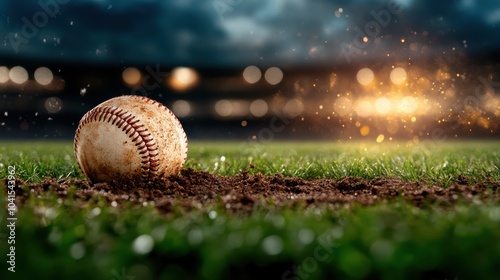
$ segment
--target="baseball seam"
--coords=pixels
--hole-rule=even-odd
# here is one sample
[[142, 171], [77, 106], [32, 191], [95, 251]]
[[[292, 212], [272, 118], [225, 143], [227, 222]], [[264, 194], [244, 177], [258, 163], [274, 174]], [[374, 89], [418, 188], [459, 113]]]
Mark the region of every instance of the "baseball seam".
[[146, 180], [154, 176], [157, 171], [158, 171], [160, 164], [158, 157], [158, 149], [155, 141], [148, 129], [133, 115], [131, 113], [119, 108], [112, 106], [114, 107], [109, 107], [95, 108], [86, 114], [81, 120], [75, 136], [75, 155], [78, 144], [78, 138], [82, 127], [91, 122], [107, 122], [121, 129], [131, 140], [137, 147], [138, 151], [141, 156], [141, 161], [142, 179]]
[[142, 96], [137, 96], [133, 95], [131, 96], [145, 101], [154, 104], [160, 108], [168, 112], [171, 116], [177, 123], [176, 131], [181, 134], [182, 134], [183, 142], [185, 146], [181, 148], [185, 149], [184, 150], [184, 154], [183, 163], [185, 162], [187, 158], [188, 146], [188, 140], [186, 135], [183, 129], [182, 130], [182, 125], [178, 119], [173, 112], [161, 103], [149, 98]]

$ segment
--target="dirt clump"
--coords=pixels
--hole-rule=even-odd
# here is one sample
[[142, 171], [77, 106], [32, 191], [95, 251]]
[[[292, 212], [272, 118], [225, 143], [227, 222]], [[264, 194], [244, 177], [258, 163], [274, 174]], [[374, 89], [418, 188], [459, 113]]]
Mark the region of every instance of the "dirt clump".
[[446, 188], [435, 184], [428, 184], [422, 181], [411, 182], [393, 178], [383, 178], [367, 179], [352, 177], [346, 177], [339, 180], [329, 179], [312, 179], [290, 178], [279, 175], [267, 176], [260, 174], [250, 175], [246, 170], [235, 176], [221, 176], [188, 168], [182, 170], [180, 176], [172, 176], [161, 182], [151, 182], [147, 185], [126, 185], [117, 183], [103, 184], [91, 184], [87, 181], [68, 178], [59, 180], [48, 178], [38, 183], [28, 183], [18, 180], [16, 190], [16, 200], [21, 206], [31, 196], [38, 196], [51, 192], [63, 199], [70, 197], [78, 199], [85, 203], [93, 199], [103, 198], [113, 205], [118, 207], [124, 203], [153, 203], [161, 213], [169, 213], [179, 206], [186, 210], [199, 209], [217, 204], [232, 212], [250, 212], [257, 207], [269, 205], [276, 207], [292, 206], [307, 207], [311, 205], [340, 204], [355, 204], [368, 205], [400, 199], [417, 206], [436, 205], [451, 207], [459, 201], [470, 201], [495, 202], [500, 200], [500, 182], [494, 181], [478, 182], [470, 183], [462, 174]]

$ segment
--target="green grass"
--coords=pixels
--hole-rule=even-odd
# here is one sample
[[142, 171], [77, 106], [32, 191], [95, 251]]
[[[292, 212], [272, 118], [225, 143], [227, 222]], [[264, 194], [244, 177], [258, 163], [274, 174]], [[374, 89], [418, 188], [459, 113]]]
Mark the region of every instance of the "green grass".
[[[274, 209], [270, 206], [261, 207], [249, 215], [228, 214], [219, 203], [207, 209], [186, 211], [179, 207], [167, 215], [160, 215], [152, 205], [127, 205], [112, 207], [102, 198], [96, 198], [87, 203], [72, 198], [72, 192], [64, 201], [51, 192], [43, 196], [30, 198], [17, 214], [16, 241], [16, 274], [7, 271], [7, 241], [6, 211], [0, 211], [0, 258], [2, 279], [133, 279], [185, 279], [326, 279], [495, 279], [500, 275], [500, 202], [459, 203], [454, 209], [444, 209], [434, 206], [419, 208], [408, 204], [401, 200], [369, 207], [332, 205], [319, 207]], [[243, 170], [270, 175], [277, 173], [305, 178], [338, 178], [352, 176], [368, 178], [383, 177], [396, 177], [406, 180], [422, 180], [446, 186], [461, 173], [473, 181], [500, 181], [500, 142], [466, 142], [406, 147], [405, 143], [383, 144], [354, 143], [340, 144], [321, 142], [304, 144], [291, 142], [266, 144], [216, 143], [192, 142], [186, 166], [222, 175], [235, 175]], [[4, 143], [0, 144], [0, 178], [7, 177], [7, 166], [16, 165], [16, 177], [36, 183], [47, 177], [59, 178], [72, 177], [83, 179], [74, 159], [71, 142], [42, 142]], [[2, 191], [0, 206], [5, 209], [6, 200]]]
[[[279, 174], [307, 179], [312, 178], [330, 178], [337, 179], [347, 176], [363, 177], [369, 179], [379, 177], [395, 177], [409, 181], [421, 180], [446, 185], [460, 174], [481, 181], [488, 179], [500, 181], [500, 142], [465, 142], [407, 147], [406, 143], [386, 143], [382, 144], [362, 143], [347, 143], [309, 142], [305, 143], [293, 142], [284, 142], [267, 144], [240, 142], [229, 143], [195, 142], [190, 144], [189, 156], [186, 166], [220, 175], [234, 176], [243, 170], [249, 170], [250, 174], [259, 173], [267, 175]], [[67, 142], [38, 142], [22, 144], [12, 143], [3, 143], [0, 147], [0, 167], [8, 165], [17, 165], [17, 177], [30, 182], [40, 181], [47, 177], [59, 178], [70, 177], [84, 178], [78, 169], [73, 153], [72, 143]], [[7, 177], [7, 168], [0, 168], [0, 178]], [[255, 168], [251, 169], [251, 163]]]
[[[287, 176], [306, 178], [330, 178], [337, 179], [347, 176], [363, 177], [369, 179], [377, 177], [396, 177], [406, 180], [427, 180], [445, 185], [460, 174], [480, 180], [488, 178], [495, 180], [500, 180], [500, 143], [486, 142], [453, 143], [429, 146], [415, 146], [407, 147], [405, 143], [387, 143], [383, 144], [361, 143], [346, 143], [340, 144], [324, 142], [308, 143], [287, 142], [267, 145], [243, 143], [238, 143], [223, 145], [216, 143], [195, 143], [192, 148], [187, 166], [212, 172], [222, 175], [234, 175], [242, 170], [249, 169], [249, 165], [253, 164], [256, 168], [251, 173], [259, 172], [268, 175], [280, 174]], [[225, 156], [225, 161], [221, 161], [221, 156]]]
[[59, 179], [67, 177], [74, 177], [83, 178], [79, 170], [74, 156], [72, 143], [65, 140], [65, 142], [0, 142], [0, 178], [5, 178], [8, 174], [8, 166], [15, 166], [16, 170], [16, 177], [29, 182], [35, 182], [40, 181], [48, 177]]

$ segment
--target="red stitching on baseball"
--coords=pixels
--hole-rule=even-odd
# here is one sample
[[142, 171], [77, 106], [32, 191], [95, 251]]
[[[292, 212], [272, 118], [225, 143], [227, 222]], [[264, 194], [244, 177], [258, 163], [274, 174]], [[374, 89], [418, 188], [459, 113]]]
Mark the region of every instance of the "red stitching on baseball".
[[147, 129], [135, 116], [117, 107], [97, 107], [85, 114], [80, 123], [75, 136], [75, 155], [79, 135], [81, 128], [88, 123], [95, 121], [104, 122], [111, 122], [111, 124], [115, 125], [128, 135], [131, 140], [138, 148], [139, 154], [143, 155], [141, 163], [142, 174], [141, 177], [145, 180], [154, 176], [157, 171], [160, 164], [158, 158], [158, 150], [155, 141]]
[[[159, 108], [163, 108], [166, 111], [176, 120], [178, 128], [182, 128], [182, 125], [178, 119], [172, 111], [165, 106], [159, 102], [149, 98], [142, 96], [133, 95], [129, 95], [130, 97], [137, 98], [144, 101], [157, 105]], [[188, 144], [188, 140], [186, 135], [184, 131], [183, 130], [179, 131], [177, 128], [176, 131], [182, 133], [182, 137], [184, 138], [184, 142], [185, 146], [183, 147], [185, 151], [184, 155], [183, 162], [185, 162], [187, 158], [188, 148], [187, 149]]]
[[[76, 155], [76, 148], [78, 145], [78, 138], [81, 128], [86, 124], [92, 121], [106, 122], [110, 122], [120, 128], [128, 135], [139, 151], [143, 154], [141, 163], [142, 175], [143, 180], [150, 178], [159, 170], [160, 164], [158, 157], [159, 152], [155, 142], [151, 135], [140, 121], [140, 120], [130, 113], [125, 112], [117, 107], [99, 107], [87, 112], [83, 117], [77, 129], [74, 142], [76, 143], [74, 149]], [[173, 117], [176, 122], [175, 130], [180, 138], [184, 138], [184, 146], [179, 147], [181, 150], [184, 149], [183, 163], [187, 160], [188, 146], [188, 140], [180, 122], [170, 109], [159, 102], [142, 96], [129, 96], [157, 106], [164, 109], [167, 113]], [[80, 171], [81, 166], [79, 165]]]

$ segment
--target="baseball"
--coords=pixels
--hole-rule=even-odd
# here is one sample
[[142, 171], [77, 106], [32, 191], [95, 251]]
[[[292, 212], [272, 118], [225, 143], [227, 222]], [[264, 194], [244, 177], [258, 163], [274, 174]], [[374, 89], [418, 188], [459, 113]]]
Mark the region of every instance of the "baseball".
[[155, 180], [161, 180], [180, 171], [187, 157], [188, 143], [186, 135], [179, 121], [169, 109], [158, 102], [142, 96], [133, 96], [129, 95], [113, 98], [100, 104], [85, 114], [81, 119], [74, 138], [74, 150], [78, 165], [89, 181], [93, 183], [116, 182], [139, 184]]

